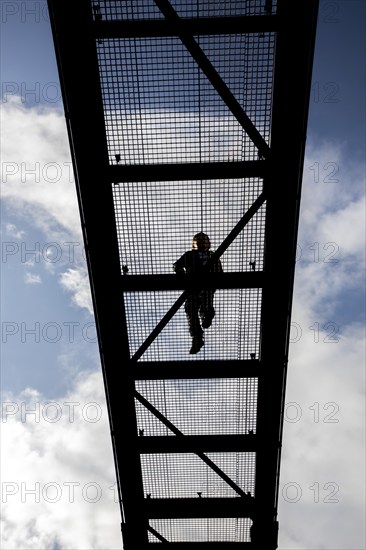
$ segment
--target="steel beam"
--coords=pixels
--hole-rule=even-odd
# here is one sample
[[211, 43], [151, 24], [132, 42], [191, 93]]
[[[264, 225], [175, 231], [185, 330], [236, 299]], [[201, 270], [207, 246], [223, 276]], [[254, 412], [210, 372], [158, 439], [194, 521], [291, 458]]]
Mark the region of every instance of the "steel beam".
[[[133, 550], [147, 542], [147, 520], [141, 512], [140, 503], [143, 498], [143, 485], [139, 455], [136, 448], [137, 431], [133, 391], [134, 383], [126, 371], [115, 368], [116, 357], [122, 363], [128, 363], [130, 357], [123, 296], [120, 290], [120, 265], [113, 203], [112, 188], [105, 179], [109, 163], [96, 47], [93, 32], [93, 18], [91, 0], [48, 0], [48, 5], [65, 115], [65, 119], [74, 170], [75, 182], [91, 289], [111, 434], [122, 523], [125, 550]], [[106, 284], [106, 257], [108, 261], [108, 283]], [[126, 453], [126, 440], [130, 451]]]
[[[195, 35], [255, 33], [275, 32], [277, 27], [276, 15], [254, 15], [252, 16], [240, 16], [187, 18], [181, 19], [180, 27], [186, 32]], [[177, 31], [170, 21], [162, 19], [160, 20], [96, 20], [94, 23], [94, 35], [96, 39], [135, 38], [175, 36]]]
[[165, 181], [208, 180], [228, 180], [223, 182], [220, 181], [220, 185], [230, 184], [230, 179], [253, 178], [264, 178], [268, 172], [268, 163], [262, 160], [257, 160], [253, 161], [211, 162], [153, 164], [133, 165], [114, 164], [107, 167], [106, 179], [112, 183], [135, 182], [148, 181], [146, 182]]
[[255, 434], [252, 435], [245, 434], [241, 435], [207, 435], [178, 437], [174, 436], [141, 436], [138, 440], [138, 449], [141, 454], [162, 453], [186, 453], [209, 452], [255, 452], [257, 449], [257, 439]]
[[[271, 142], [271, 172], [268, 178], [267, 192], [265, 238], [266, 248], [264, 269], [266, 277], [262, 298], [261, 359], [267, 364], [271, 360], [271, 368], [260, 378], [258, 386], [258, 419], [257, 432], [259, 437], [268, 443], [267, 449], [257, 453], [256, 484], [255, 493], [261, 504], [258, 534], [258, 541], [275, 521], [277, 513], [284, 403], [285, 395], [296, 252], [297, 236], [309, 101], [318, 7], [318, 0], [310, 0], [301, 3], [290, 0], [277, 0], [278, 31], [276, 43]], [[274, 539], [271, 548], [277, 548], [277, 543]]]
[[154, 535], [159, 541], [165, 543], [169, 542], [168, 540], [152, 527], [149, 524], [148, 529], [148, 531]]
[[222, 498], [200, 498], [174, 498], [173, 499], [145, 498], [142, 504], [142, 508], [149, 519], [176, 518], [223, 518], [234, 517], [238, 518], [242, 517], [251, 518], [254, 512], [255, 500], [253, 497]]
[[125, 275], [121, 276], [121, 291], [126, 292], [155, 291], [188, 289], [193, 291], [202, 288], [213, 289], [262, 288], [265, 278], [263, 272], [249, 272], [232, 272], [218, 273], [210, 272], [202, 274], [190, 275], [165, 274], [161, 275]]
[[[263, 547], [259, 547], [250, 542], [223, 542], [217, 541], [209, 542], [203, 541], [205, 542], [169, 542], [171, 550], [236, 550], [263, 550]], [[151, 543], [140, 547], [142, 548], [138, 550], [151, 550]]]
[[[197, 379], [234, 378], [245, 378], [260, 377], [266, 370], [265, 365], [257, 359], [252, 359], [248, 360], [205, 360], [146, 362], [141, 361], [135, 362], [131, 361], [128, 367], [130, 370], [130, 376], [135, 380], [177, 379]], [[271, 368], [269, 363], [268, 368]]]
[[[172, 550], [239, 550], [263, 550], [263, 547], [259, 547], [250, 542], [223, 542], [217, 541], [209, 542], [203, 541], [205, 542], [169, 542], [170, 548]], [[142, 546], [140, 550], [151, 550], [151, 542], [150, 544]]]

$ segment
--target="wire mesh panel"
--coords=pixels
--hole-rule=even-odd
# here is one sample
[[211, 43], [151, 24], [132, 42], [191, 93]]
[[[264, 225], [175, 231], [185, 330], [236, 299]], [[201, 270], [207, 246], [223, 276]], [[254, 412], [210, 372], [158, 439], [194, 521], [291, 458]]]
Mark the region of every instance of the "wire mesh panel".
[[[171, 0], [171, 3], [181, 18], [202, 17], [220, 17], [250, 15], [270, 15], [276, 13], [276, 0], [232, 0], [228, 1], [206, 0]], [[109, 0], [111, 1], [93, 2], [94, 13], [95, 19], [112, 20], [124, 20], [159, 19], [164, 18], [153, 0]]]
[[[200, 46], [257, 129], [268, 143], [270, 130], [273, 77], [273, 69], [275, 38], [275, 33], [266, 33], [239, 34], [208, 36], [202, 36], [197, 39]], [[250, 157], [255, 159], [255, 153], [251, 151], [250, 156], [248, 147], [243, 146], [241, 151], [233, 150], [230, 160], [246, 160]]]
[[[212, 250], [216, 249], [240, 220], [262, 191], [263, 181], [258, 178], [225, 180], [202, 180], [167, 182], [146, 182], [122, 183], [113, 186], [113, 192], [121, 265], [127, 265], [129, 274], [154, 274], [173, 273], [173, 264], [187, 249], [191, 249], [193, 235], [200, 231], [204, 231], [209, 235]], [[254, 261], [256, 270], [263, 270], [264, 243], [265, 205], [264, 203], [223, 255], [221, 259], [223, 271], [251, 271]]]
[[[249, 518], [177, 518], [175, 519], [162, 519], [150, 520], [150, 525], [163, 536], [169, 542], [219, 542], [223, 541], [230, 542], [250, 542], [250, 537], [249, 533], [252, 522]], [[159, 542], [153, 535], [149, 533], [149, 542]]]
[[[148, 380], [136, 381], [136, 390], [146, 399], [178, 429], [185, 435], [212, 435], [233, 434], [238, 435], [256, 431], [258, 378], [240, 378], [238, 379], [220, 379]], [[166, 435], [173, 436], [173, 432], [150, 411], [136, 399], [136, 412], [138, 428], [147, 436], [159, 436]]]
[[[237, 496], [235, 490], [231, 487], [197, 455], [192, 453], [171, 453], [167, 454], [151, 454], [141, 455], [141, 465], [143, 478], [144, 494], [152, 498], [204, 498], [232, 498]], [[255, 453], [206, 453], [207, 457], [225, 473], [241, 489], [254, 495], [255, 467]]]
[[[219, 360], [232, 359], [236, 360], [251, 359], [253, 354], [259, 359], [260, 335], [261, 289], [250, 289], [216, 290], [213, 301], [215, 314], [211, 327], [204, 331], [204, 338], [205, 344], [199, 354], [192, 357], [189, 353], [191, 338], [188, 319], [184, 304], [178, 311], [141, 356], [141, 361], [169, 361], [207, 359]], [[181, 295], [180, 291], [159, 291], [154, 292], [125, 292], [125, 299], [126, 317], [131, 357], [138, 351], [158, 323], [170, 309]]]
[[[256, 147], [179, 38], [173, 37], [118, 38], [97, 40], [97, 48], [108, 146], [111, 165], [118, 159], [121, 164], [151, 164], [256, 160], [258, 155]], [[232, 92], [265, 139], [269, 139], [272, 92], [272, 78], [275, 35], [271, 33], [253, 33], [255, 34], [213, 35], [196, 37], [197, 42], [209, 61]]]

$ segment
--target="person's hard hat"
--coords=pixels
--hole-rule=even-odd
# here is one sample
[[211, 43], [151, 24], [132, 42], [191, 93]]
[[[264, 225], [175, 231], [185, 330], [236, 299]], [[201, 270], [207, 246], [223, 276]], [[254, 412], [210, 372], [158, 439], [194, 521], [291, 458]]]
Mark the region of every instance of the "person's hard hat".
[[207, 234], [206, 234], [202, 232], [198, 232], [200, 233], [195, 234], [192, 240], [192, 249], [196, 250], [205, 251], [209, 250], [211, 246], [210, 240]]

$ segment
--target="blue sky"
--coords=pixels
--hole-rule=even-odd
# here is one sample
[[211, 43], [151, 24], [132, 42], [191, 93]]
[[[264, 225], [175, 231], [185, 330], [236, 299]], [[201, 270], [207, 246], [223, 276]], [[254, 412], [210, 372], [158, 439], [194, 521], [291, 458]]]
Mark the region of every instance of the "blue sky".
[[[50, 548], [54, 549], [121, 548], [119, 507], [114, 498], [114, 469], [83, 246], [54, 52], [45, 1], [1, 2], [1, 255], [1, 366], [2, 418], [1, 429], [2, 547], [7, 550]], [[365, 337], [365, 65], [366, 3], [361, 0], [321, 1], [320, 5], [304, 171], [294, 303], [279, 500], [280, 550], [358, 550], [365, 547], [364, 499]]]

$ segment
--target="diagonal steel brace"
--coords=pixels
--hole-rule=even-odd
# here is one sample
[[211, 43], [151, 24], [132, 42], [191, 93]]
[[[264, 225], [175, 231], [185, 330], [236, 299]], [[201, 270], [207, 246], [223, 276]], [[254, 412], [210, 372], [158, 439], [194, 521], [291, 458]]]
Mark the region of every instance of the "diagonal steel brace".
[[148, 531], [150, 531], [156, 538], [160, 540], [160, 542], [166, 543], [169, 542], [166, 538], [155, 530], [152, 526], [148, 525]]

